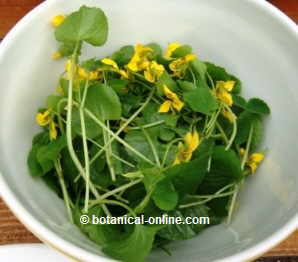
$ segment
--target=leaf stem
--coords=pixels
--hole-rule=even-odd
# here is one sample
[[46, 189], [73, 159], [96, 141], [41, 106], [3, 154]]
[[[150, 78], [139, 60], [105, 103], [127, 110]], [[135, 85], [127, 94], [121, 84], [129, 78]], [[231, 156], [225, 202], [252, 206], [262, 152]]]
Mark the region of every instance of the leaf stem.
[[82, 139], [84, 155], [85, 162], [85, 166], [86, 184], [85, 195], [84, 212], [87, 213], [88, 211], [88, 206], [90, 190], [90, 169], [88, 148], [87, 139], [85, 122], [84, 111], [84, 106], [88, 88], [89, 83], [88, 79], [87, 79], [85, 84], [83, 96], [83, 99], [80, 105], [79, 111], [80, 117], [80, 121], [82, 133]]
[[54, 164], [58, 177], [58, 178], [61, 188], [63, 196], [67, 211], [70, 220], [73, 224], [73, 220], [71, 208], [70, 206], [73, 205], [69, 197], [66, 187], [65, 182], [63, 176], [62, 170], [59, 158], [58, 160], [56, 160]]
[[[232, 134], [228, 143], [225, 149], [225, 150], [229, 150], [232, 145], [237, 134], [237, 125], [236, 116], [233, 123], [233, 129]], [[229, 111], [229, 113], [234, 115], [234, 114], [230, 108], [229, 106], [224, 107]]]
[[165, 122], [164, 120], [159, 120], [161, 121], [158, 121], [148, 124], [141, 126], [143, 127], [137, 127], [139, 126], [135, 127], [129, 127], [129, 130], [139, 130], [143, 128], [146, 129], [144, 128], [148, 128], [152, 127], [157, 126]]
[[152, 140], [150, 136], [146, 130], [142, 127], [141, 128], [141, 129], [147, 140], [151, 148], [151, 150], [155, 159], [156, 164], [160, 167], [161, 166], [159, 158], [155, 145], [154, 145]]

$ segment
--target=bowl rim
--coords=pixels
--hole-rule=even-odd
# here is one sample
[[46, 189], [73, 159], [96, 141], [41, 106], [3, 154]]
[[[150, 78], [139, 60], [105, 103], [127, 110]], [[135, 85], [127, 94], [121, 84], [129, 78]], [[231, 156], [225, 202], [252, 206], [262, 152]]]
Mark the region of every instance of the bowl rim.
[[[21, 203], [18, 198], [14, 193], [12, 189], [6, 181], [0, 170], [0, 194], [2, 198], [12, 211], [15, 216], [34, 234], [44, 242], [50, 246], [67, 255], [68, 254], [72, 257], [84, 261], [95, 261], [110, 262], [115, 260], [90, 252], [64, 239], [60, 236], [49, 229], [35, 218]], [[274, 233], [268, 236], [264, 240], [249, 248], [227, 257], [220, 259], [223, 262], [232, 262], [245, 261], [256, 258], [285, 239], [289, 235], [298, 228], [298, 209], [296, 214], [285, 224]], [[5, 37], [0, 44], [0, 61], [6, 49], [26, 24], [30, 23], [32, 17], [36, 16], [46, 8], [61, 0], [46, 0], [33, 9], [22, 18], [10, 31]], [[266, 12], [267, 12], [281, 23], [286, 26], [290, 33], [294, 34], [298, 40], [298, 27], [294, 21], [293, 21], [280, 10], [268, 2], [263, 0], [244, 0], [247, 2], [252, 4]]]

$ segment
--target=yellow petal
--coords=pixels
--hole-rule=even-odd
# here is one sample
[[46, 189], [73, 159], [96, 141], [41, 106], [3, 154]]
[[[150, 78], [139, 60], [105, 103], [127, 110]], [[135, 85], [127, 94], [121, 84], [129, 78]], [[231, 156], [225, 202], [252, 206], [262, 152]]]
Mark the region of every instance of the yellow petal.
[[161, 113], [166, 113], [170, 110], [172, 102], [168, 100], [164, 102], [160, 107], [158, 112]]
[[185, 135], [184, 140], [187, 147], [187, 151], [192, 152], [196, 150], [196, 149], [199, 145], [199, 135], [197, 131], [196, 130], [192, 132], [189, 132]]
[[227, 91], [230, 92], [232, 91], [235, 85], [235, 81], [228, 81], [224, 82], [223, 88]]
[[50, 114], [51, 110], [48, 110], [43, 113], [38, 113], [36, 116], [36, 122], [41, 126], [45, 126], [49, 124], [51, 119], [50, 116]]
[[166, 50], [165, 57], [167, 58], [171, 58], [172, 55], [174, 51], [178, 48], [182, 46], [179, 42], [172, 42], [174, 43], [170, 43], [167, 48]]
[[173, 92], [165, 85], [163, 85], [163, 87], [164, 93], [167, 98], [171, 100], [173, 100], [179, 97]]
[[256, 173], [255, 172], [258, 167], [258, 165], [254, 162], [250, 162], [252, 163], [248, 163], [248, 165], [250, 168], [252, 173]]
[[254, 153], [250, 156], [249, 160], [252, 162], [255, 162], [257, 164], [261, 163], [264, 159], [264, 157], [265, 157], [263, 153]]
[[58, 16], [54, 16], [51, 21], [51, 23], [53, 27], [57, 27], [61, 24], [62, 24], [65, 19], [65, 16], [63, 15], [56, 15]]
[[83, 68], [79, 67], [78, 72], [79, 77], [86, 79], [89, 77], [89, 73]]
[[155, 81], [155, 78], [151, 71], [150, 70], [146, 70], [144, 73], [144, 76], [146, 80], [152, 83], [156, 82]]
[[138, 43], [137, 45], [136, 43], [135, 49], [135, 53], [139, 55], [140, 56], [145, 56], [154, 51], [149, 47], [147, 47], [143, 45]]
[[128, 73], [124, 70], [122, 70], [122, 69], [117, 72], [125, 79], [129, 79], [129, 77]]
[[228, 110], [227, 109], [223, 109], [221, 112], [224, 117], [228, 119], [231, 123], [234, 123], [236, 119], [236, 118], [235, 114], [234, 114]]
[[186, 63], [188, 63], [194, 60], [194, 58], [195, 60], [197, 56], [194, 54], [187, 54], [184, 58]]
[[57, 51], [58, 52], [54, 52], [52, 55], [52, 59], [57, 60], [61, 58], [62, 57], [61, 53]]
[[171, 71], [175, 72], [180, 70], [181, 66], [184, 64], [182, 59], [180, 58], [177, 59], [173, 61], [169, 64], [169, 69], [170, 67]]
[[57, 137], [57, 131], [54, 121], [52, 121], [50, 122], [49, 131], [50, 139], [56, 139]]
[[184, 104], [177, 96], [177, 99], [174, 99], [172, 103], [173, 108], [177, 110], [179, 112], [181, 111], [184, 105]]
[[229, 106], [232, 106], [233, 102], [232, 95], [226, 91], [220, 91], [217, 96], [218, 96], [219, 99], [225, 104]]
[[118, 70], [119, 68], [116, 62], [113, 60], [109, 58], [104, 58], [100, 61], [106, 65], [110, 65], [111, 66], [115, 69]]

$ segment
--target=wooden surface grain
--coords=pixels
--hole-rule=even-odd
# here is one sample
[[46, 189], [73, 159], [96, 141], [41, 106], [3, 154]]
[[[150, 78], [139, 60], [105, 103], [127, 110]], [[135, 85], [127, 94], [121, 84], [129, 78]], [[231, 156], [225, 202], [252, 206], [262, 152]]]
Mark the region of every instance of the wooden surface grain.
[[[9, 210], [0, 198], [0, 245], [11, 243], [32, 243], [39, 242], [39, 240], [25, 228]], [[2, 39], [7, 33], [16, 23], [16, 22], [35, 6], [42, 2], [42, 0], [0, 0], [0, 39]], [[287, 239], [264, 255], [264, 257], [273, 256], [271, 257], [290, 256], [298, 256], [298, 230]], [[270, 0], [271, 3], [279, 8], [295, 21], [298, 23], [298, 0]], [[298, 261], [297, 259], [292, 261]], [[277, 259], [273, 261], [278, 261]]]

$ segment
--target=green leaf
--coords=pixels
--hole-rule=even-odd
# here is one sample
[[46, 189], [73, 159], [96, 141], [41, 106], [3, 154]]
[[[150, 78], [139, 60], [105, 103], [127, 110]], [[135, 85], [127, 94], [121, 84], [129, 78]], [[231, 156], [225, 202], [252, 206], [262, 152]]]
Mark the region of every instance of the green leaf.
[[27, 163], [31, 176], [35, 177], [42, 176], [44, 173], [41, 166], [38, 161], [36, 156], [39, 149], [39, 146], [36, 146], [36, 145], [32, 147], [27, 158]]
[[199, 79], [203, 80], [205, 82], [206, 80], [206, 76], [207, 68], [206, 64], [198, 59], [196, 59], [191, 62], [191, 67], [195, 74], [197, 75]]
[[237, 135], [235, 139], [235, 143], [239, 145], [241, 145], [247, 142], [249, 136], [250, 128], [253, 127], [253, 132], [251, 144], [250, 148], [251, 150], [255, 149], [260, 142], [261, 142], [263, 135], [263, 127], [262, 122], [260, 118], [260, 115], [248, 112], [249, 111], [245, 111], [240, 114], [240, 115], [237, 120], [238, 130]]
[[225, 146], [216, 146], [213, 150], [212, 158], [211, 167], [210, 171], [206, 173], [203, 181], [198, 190], [201, 193], [205, 193], [209, 194], [214, 193], [223, 187], [231, 183], [238, 182], [243, 176], [241, 168], [241, 163], [239, 158], [237, 154], [232, 150], [225, 150]]
[[213, 113], [218, 107], [218, 104], [216, 100], [208, 88], [197, 88], [192, 91], [186, 92], [183, 95], [184, 99], [188, 104], [191, 108], [194, 111], [209, 115]]
[[245, 109], [247, 104], [246, 99], [239, 95], [235, 95], [234, 93], [233, 98], [233, 105], [237, 106], [243, 109]]
[[148, 47], [152, 49], [153, 51], [153, 59], [155, 59], [155, 61], [157, 57], [162, 56], [162, 49], [160, 45], [156, 43], [150, 43], [146, 45]]
[[[66, 43], [61, 43], [58, 49], [58, 51], [61, 55], [63, 57], [67, 57], [71, 56], [74, 52], [76, 47], [76, 43], [74, 42], [64, 42]], [[78, 50], [82, 49], [81, 48], [81, 45], [80, 44]]]
[[60, 153], [62, 149], [66, 147], [67, 143], [66, 138], [65, 136], [60, 136], [55, 140], [51, 141], [48, 145], [41, 146], [38, 150], [36, 154], [37, 159], [39, 163], [42, 168], [44, 174], [51, 170], [54, 166], [54, 162], [57, 160]]
[[215, 83], [217, 82], [215, 81], [227, 81], [231, 80], [236, 82], [236, 83], [232, 91], [232, 93], [239, 94], [241, 91], [241, 87], [242, 85], [240, 80], [234, 76], [228, 73], [225, 69], [225, 68], [217, 66], [211, 63], [207, 62], [205, 62], [207, 69], [208, 74], [209, 74]]
[[44, 173], [42, 167], [38, 161], [37, 157], [37, 153], [39, 149], [43, 146], [48, 144], [50, 142], [49, 135], [47, 131], [39, 133], [33, 137], [32, 146], [32, 147], [27, 158], [27, 163], [30, 174], [34, 177], [42, 176]]
[[[173, 223], [175, 224], [169, 224], [163, 228], [159, 231], [158, 231], [157, 235], [165, 239], [172, 240], [178, 240], [187, 239], [191, 238], [195, 236], [205, 228], [209, 225], [207, 224], [193, 224], [195, 223], [189, 224], [186, 223], [182, 224], [177, 224]], [[206, 219], [209, 215], [208, 210], [209, 212], [209, 208], [203, 205], [197, 205], [199, 206], [195, 206], [178, 210], [174, 210], [167, 213], [169, 215], [167, 216], [176, 217], [180, 217], [182, 221], [186, 222], [186, 218], [190, 217], [193, 218], [198, 217], [198, 218], [202, 217], [206, 217]]]
[[47, 102], [47, 108], [50, 108], [57, 112], [58, 110], [57, 106], [61, 99], [63, 99], [63, 97], [61, 96], [50, 95], [49, 97], [48, 95]]
[[120, 260], [124, 262], [140, 262], [145, 261], [146, 256], [150, 253], [153, 243], [156, 232], [160, 227], [156, 227], [140, 225], [135, 224], [132, 232], [123, 238], [121, 237], [117, 240], [107, 243], [105, 247], [103, 248], [103, 252], [115, 259]]
[[[125, 141], [131, 146], [144, 155], [149, 159], [154, 162], [155, 162], [155, 158], [153, 154], [151, 146], [142, 131], [136, 130], [132, 130], [134, 131], [129, 131], [125, 137]], [[157, 133], [151, 131], [155, 129], [146, 129], [148, 134], [150, 137], [154, 146], [155, 147], [159, 157], [159, 159], [162, 159], [164, 149], [162, 144], [158, 142], [157, 137]], [[126, 149], [128, 154], [135, 160], [139, 162], [142, 162], [143, 160], [129, 149]]]
[[[84, 114], [85, 125], [86, 131], [86, 135], [87, 137], [92, 139], [98, 136], [102, 133], [102, 131], [101, 127], [97, 126], [99, 125], [85, 113]], [[81, 136], [82, 135], [81, 124], [81, 119], [79, 110], [77, 108], [73, 108], [72, 115], [72, 124], [73, 132], [76, 134]]]
[[254, 113], [262, 115], [266, 115], [270, 114], [270, 109], [268, 105], [262, 100], [258, 98], [251, 98], [248, 102], [246, 106], [246, 110], [252, 113]]
[[173, 185], [170, 181], [166, 180], [159, 181], [156, 185], [155, 189], [152, 194], [152, 198], [157, 207], [158, 207], [162, 210], [168, 211], [174, 209], [176, 206], [178, 202], [178, 194], [175, 189]]
[[134, 54], [134, 47], [130, 45], [126, 45], [128, 46], [124, 46], [119, 50], [112, 54], [111, 59], [113, 59], [119, 66], [123, 66], [129, 63], [129, 62]]
[[126, 88], [128, 84], [128, 80], [120, 79], [111, 79], [107, 81], [107, 84], [113, 88], [119, 96], [120, 95], [124, 95], [128, 93], [128, 92], [127, 88]]
[[81, 63], [81, 67], [85, 69], [85, 70], [89, 72], [96, 71], [102, 64], [100, 60], [96, 60], [95, 58], [91, 58], [91, 59], [86, 60]]
[[191, 91], [195, 89], [196, 89], [196, 85], [194, 83], [187, 81], [179, 80], [177, 81], [179, 85], [183, 92]]
[[186, 56], [188, 54], [192, 53], [192, 47], [188, 45], [183, 45], [174, 50], [173, 54], [172, 52], [172, 57], [174, 58], [178, 58]]
[[172, 129], [166, 128], [160, 128], [159, 134], [159, 138], [164, 141], [167, 142], [168, 142], [174, 139], [176, 134]]
[[103, 11], [99, 8], [93, 8], [82, 6], [78, 11], [74, 12], [68, 16], [66, 18], [62, 24], [56, 28], [55, 32], [55, 36], [58, 41], [66, 43], [79, 43], [83, 41], [95, 46], [101, 46], [106, 42], [108, 33], [108, 24], [107, 19]]
[[85, 106], [92, 112], [101, 120], [119, 120], [121, 117], [121, 104], [119, 98], [114, 90], [110, 86], [103, 84], [94, 84], [88, 88], [88, 92], [86, 98]]
[[197, 158], [189, 162], [182, 164], [173, 166], [165, 171], [165, 175], [167, 179], [171, 180], [176, 188], [180, 195], [194, 193], [203, 180], [207, 170], [208, 162], [209, 155], [207, 153], [201, 155]]

